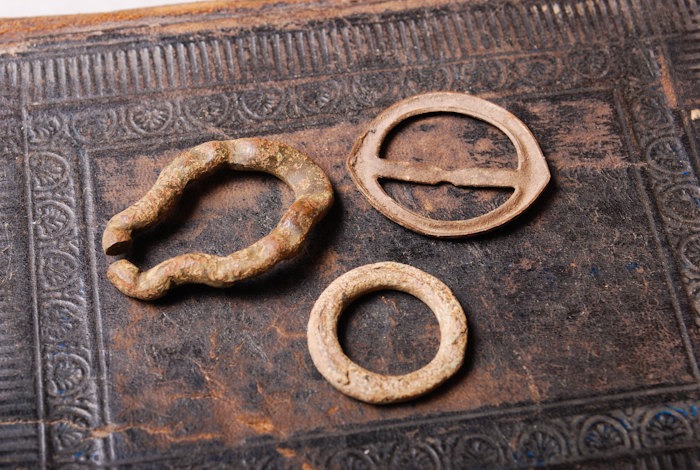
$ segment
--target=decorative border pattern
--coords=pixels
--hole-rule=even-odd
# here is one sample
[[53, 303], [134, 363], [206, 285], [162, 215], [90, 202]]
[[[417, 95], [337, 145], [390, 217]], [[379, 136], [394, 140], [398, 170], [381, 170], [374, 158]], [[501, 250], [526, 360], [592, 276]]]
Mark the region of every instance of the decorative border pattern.
[[700, 82], [700, 58], [698, 54], [700, 50], [700, 14], [697, 14], [693, 17], [688, 18], [689, 25], [687, 29], [689, 32], [679, 39], [672, 41], [669, 48], [674, 71], [678, 81], [685, 82], [690, 85], [686, 89], [681, 92], [687, 102], [696, 102], [700, 101], [700, 91], [697, 86], [691, 86]]
[[[398, 440], [383, 441], [381, 437], [350, 445], [340, 450], [331, 446], [316, 446], [311, 457], [312, 465], [319, 468], [355, 469], [406, 468], [437, 469], [525, 467], [553, 465], [592, 459], [613, 459], [640, 451], [673, 447], [696, 446], [700, 435], [699, 402], [687, 402], [648, 408], [616, 409], [593, 415], [588, 414], [511, 422], [479, 422], [466, 427], [462, 422], [425, 429], [406, 430], [400, 434], [416, 436], [409, 440], [403, 437]], [[357, 440], [362, 440], [362, 436], [356, 436]]]
[[632, 130], [646, 162], [646, 173], [649, 177], [656, 204], [662, 218], [670, 246], [677, 255], [679, 267], [688, 297], [694, 309], [696, 319], [700, 322], [700, 181], [695, 174], [679, 133], [679, 128], [658, 82], [660, 75], [653, 49], [643, 50], [639, 49], [632, 54], [623, 98], [632, 115]]
[[[563, 415], [553, 412], [538, 413], [536, 418], [516, 414], [500, 417], [498, 421], [487, 417], [464, 421], [434, 419], [431, 423], [419, 425], [409, 423], [369, 432], [355, 432], [333, 437], [308, 438], [264, 445], [253, 450], [229, 451], [214, 454], [163, 458], [157, 462], [169, 468], [185, 468], [212, 469], [230, 465], [247, 470], [264, 470], [276, 468], [297, 468], [306, 465], [337, 470], [352, 469], [418, 468], [428, 470], [475, 468], [534, 468], [596, 460], [606, 462], [605, 469], [614, 461], [638, 459], [640, 468], [643, 460], [660, 469], [692, 468], [700, 437], [700, 402], [695, 400], [654, 405], [614, 407], [601, 411]], [[117, 461], [121, 465], [129, 465], [137, 462]]]
[[[83, 217], [78, 159], [64, 150], [145, 141], [166, 136], [264, 133], [338, 120], [380, 107], [412, 93], [447, 88], [473, 92], [537, 91], [564, 78], [572, 87], [608, 85], [630, 76], [622, 85], [624, 98], [633, 115], [632, 128], [649, 164], [654, 194], [672, 245], [681, 255], [686, 283], [692, 300], [700, 297], [700, 288], [691, 275], [698, 266], [700, 190], [676, 133], [672, 115], [658, 87], [658, 66], [648, 50], [596, 45], [571, 47], [565, 57], [544, 51], [499, 57], [495, 53], [599, 42], [599, 38], [651, 37], [682, 32], [685, 13], [698, 12], [696, 0], [672, 0], [671, 14], [658, 20], [645, 12], [659, 10], [658, 0], [601, 0], [597, 2], [561, 0], [423, 10], [377, 18], [357, 17], [346, 23], [327, 22], [302, 31], [236, 33], [226, 37], [175, 40], [164, 45], [130, 44], [113, 46], [106, 52], [67, 51], [51, 58], [0, 58], [0, 95], [24, 97], [26, 116], [31, 233], [36, 253], [37, 293], [52, 463], [107, 463], [105, 441], [90, 434], [101, 422], [95, 342], [90, 276], [82, 262], [87, 250], [78, 228]], [[620, 455], [663, 446], [697, 446], [697, 402], [685, 402], [672, 407], [644, 408], [512, 424], [492, 424], [493, 434], [484, 434], [485, 425], [475, 426], [473, 434], [465, 431], [472, 421], [463, 421], [412, 441], [380, 441], [355, 445], [348, 440], [346, 449], [329, 455], [321, 445], [307, 449], [318, 466], [382, 467], [418, 463], [426, 468], [441, 468], [455, 462], [526, 466]], [[254, 468], [284, 464], [273, 455], [250, 465]], [[167, 90], [198, 90], [185, 98], [167, 99]], [[123, 104], [121, 97], [153, 94], [136, 104]], [[90, 98], [99, 104], [109, 100], [113, 106], [82, 106]], [[619, 57], [631, 58], [620, 67]]]
[[[465, 60], [486, 53], [547, 49], [576, 44], [593, 44], [630, 37], [650, 37], [677, 33], [685, 29], [686, 20], [700, 11], [696, 0], [598, 0], [594, 2], [578, 0], [539, 0], [524, 2], [499, 2], [488, 5], [463, 4], [439, 9], [421, 9], [376, 17], [359, 16], [338, 21], [319, 22], [313, 28], [287, 31], [224, 31], [214, 37], [176, 40], [154, 46], [147, 37], [142, 44], [101, 45], [98, 52], [81, 49], [60, 53], [50, 58], [0, 60], [0, 94], [21, 84], [25, 87], [29, 102], [45, 102], [145, 94], [178, 89], [209, 88], [224, 84], [255, 84], [263, 77], [272, 82], [304, 77], [342, 74], [350, 71], [380, 69], [388, 65], [416, 65]], [[657, 11], [666, 11], [667, 15], [656, 15]]]
[[27, 282], [30, 277], [27, 267], [28, 250], [26, 232], [26, 220], [22, 215], [26, 209], [17, 195], [21, 194], [22, 168], [20, 156], [22, 152], [22, 127], [18, 109], [9, 106], [0, 96], [0, 120], [2, 124], [0, 131], [0, 346], [3, 352], [0, 363], [0, 441], [3, 445], [0, 455], [0, 465], [6, 464], [32, 466], [41, 460], [41, 424], [36, 421], [41, 418], [41, 407], [37, 400], [38, 389], [34, 372], [36, 339], [32, 317], [31, 297]]
[[546, 86], [565, 81], [567, 88], [573, 89], [585, 86], [606, 86], [620, 78], [622, 69], [614, 58], [624, 54], [619, 46], [578, 47], [563, 57], [552, 52], [528, 53], [491, 59], [476, 59], [435, 66], [401, 67], [340, 75], [236, 87], [234, 92], [229, 86], [174, 98], [160, 93], [136, 103], [89, 107], [76, 110], [69, 104], [32, 106], [28, 120], [28, 140], [33, 148], [52, 148], [73, 142], [92, 149], [122, 143], [137, 142], [142, 145], [146, 142], [191, 135], [196, 138], [256, 135], [337, 122], [338, 118], [344, 118], [380, 109], [402, 98], [423, 92], [449, 89], [474, 93], [485, 92], [534, 92]]
[[49, 423], [50, 459], [54, 464], [64, 462], [101, 463], [105, 457], [103, 441], [91, 437], [91, 430], [101, 425], [94, 350], [92, 341], [91, 306], [87, 277], [82, 260], [86, 259], [83, 234], [79, 230], [79, 202], [75, 171], [76, 162], [65, 156], [46, 151], [31, 151], [28, 157], [32, 207], [31, 224], [37, 260], [37, 294], [45, 392], [46, 419]]

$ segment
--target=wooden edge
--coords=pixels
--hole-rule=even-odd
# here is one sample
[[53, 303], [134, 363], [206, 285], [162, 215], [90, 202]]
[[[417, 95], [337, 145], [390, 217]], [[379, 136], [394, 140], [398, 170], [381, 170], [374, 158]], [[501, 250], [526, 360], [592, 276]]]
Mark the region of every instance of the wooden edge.
[[[424, 6], [424, 2], [417, 0], [317, 0], [312, 2], [300, 0], [216, 0], [103, 13], [19, 18], [0, 18], [0, 44], [9, 45], [6, 49], [15, 54], [30, 48], [26, 43], [31, 38], [33, 47], [44, 42], [55, 42], [57, 37], [63, 36], [66, 41], [86, 40], [88, 32], [102, 35], [115, 30], [147, 34], [157, 28], [159, 34], [179, 34], [207, 29], [265, 27], [284, 27], [310, 20], [346, 16], [354, 14], [375, 14]], [[433, 0], [432, 6], [449, 4], [451, 0]]]

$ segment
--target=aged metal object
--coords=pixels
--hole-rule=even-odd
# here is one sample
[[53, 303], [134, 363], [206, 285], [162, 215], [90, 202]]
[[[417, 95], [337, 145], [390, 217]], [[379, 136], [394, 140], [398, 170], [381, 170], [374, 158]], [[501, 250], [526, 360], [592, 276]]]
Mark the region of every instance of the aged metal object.
[[[524, 211], [542, 192], [549, 180], [550, 174], [544, 157], [534, 137], [525, 124], [508, 111], [490, 102], [467, 94], [451, 92], [435, 92], [412, 97], [399, 102], [382, 112], [356, 142], [347, 161], [347, 165], [351, 175], [360, 190], [375, 208], [387, 217], [405, 227], [420, 233], [437, 237], [457, 237], [478, 234], [495, 228], [509, 221]], [[414, 116], [434, 112], [452, 112], [474, 117], [494, 125], [506, 134], [515, 147], [518, 158], [518, 169], [466, 168], [450, 171], [430, 165], [388, 161], [379, 157], [380, 149], [389, 132], [402, 121]], [[497, 188], [513, 188], [514, 192], [504, 204], [485, 214], [466, 220], [437, 220], [420, 215], [400, 205], [385, 192], [379, 183], [379, 179], [386, 179], [432, 185], [445, 182], [462, 187]]]
[[[436, 278], [414, 267], [394, 262], [381, 262], [356, 268], [339, 277], [329, 285], [316, 302], [310, 316], [307, 335], [309, 350], [313, 361], [320, 372], [335, 388], [352, 397], [369, 403], [384, 404], [409, 400], [431, 391], [455, 373], [463, 363], [467, 340], [467, 326], [465, 314], [457, 299], [446, 285]], [[345, 308], [361, 295], [384, 289], [398, 290], [411, 294], [427, 304], [437, 317], [440, 331], [440, 344], [437, 354], [426, 366], [405, 375], [384, 375], [372, 372], [353, 362], [343, 351], [337, 337], [337, 326], [339, 318]]]
[[172, 287], [187, 283], [200, 283], [218, 287], [227, 287], [240, 280], [251, 277], [270, 269], [279, 262], [296, 255], [312, 228], [327, 212], [333, 203], [333, 192], [329, 180], [320, 168], [304, 154], [286, 145], [261, 139], [252, 139], [208, 142], [184, 151], [162, 171], [154, 185], [142, 199], [110, 219], [101, 240], [104, 252], [109, 255], [124, 253], [131, 245], [133, 231], [153, 226], [162, 220], [176, 203], [188, 183], [225, 165], [234, 170], [261, 171], [278, 177], [292, 188], [296, 199], [270, 233], [250, 246], [225, 257], [202, 253], [188, 253], [171, 258], [144, 272], [124, 258], [110, 265], [107, 273], [110, 280], [120, 291], [129, 296], [145, 300], [151, 300], [161, 297]]

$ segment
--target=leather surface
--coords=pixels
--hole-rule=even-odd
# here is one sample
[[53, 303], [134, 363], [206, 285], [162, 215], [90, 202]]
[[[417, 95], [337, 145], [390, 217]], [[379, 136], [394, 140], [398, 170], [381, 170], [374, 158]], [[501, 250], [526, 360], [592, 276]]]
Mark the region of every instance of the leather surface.
[[[219, 25], [228, 10], [206, 11], [190, 23], [147, 30], [127, 23], [74, 36], [65, 31], [47, 39], [2, 45], [0, 60], [0, 240], [0, 464], [10, 467], [65, 466], [300, 468], [439, 468], [561, 466], [568, 468], [694, 468], [698, 466], [700, 236], [698, 3], [694, 0], [562, 2], [538, 1], [479, 4], [460, 2], [421, 7], [374, 3], [364, 11], [298, 9], [287, 22]], [[337, 195], [334, 208], [315, 230], [303, 253], [264, 275], [225, 290], [185, 285], [153, 304], [126, 298], [109, 284], [99, 242], [106, 220], [139, 198], [178, 151], [208, 140], [261, 136], [297, 147], [317, 162], [330, 177]], [[430, 90], [462, 90], [496, 102], [520, 118], [539, 140], [553, 179], [539, 200], [519, 218], [489, 234], [463, 240], [438, 240], [413, 233], [384, 218], [362, 197], [347, 173], [344, 162], [357, 136], [378, 112], [402, 98]], [[434, 393], [407, 404], [379, 407], [358, 402], [335, 391], [315, 370], [306, 349], [306, 322], [315, 299], [333, 279], [356, 266], [379, 261], [405, 262], [437, 276], [453, 290], [468, 316], [468, 361], [457, 375]], [[293, 199], [290, 190], [270, 176], [223, 172], [193, 185], [168, 222], [138, 238], [129, 259], [146, 268], [180, 252], [205, 251], [223, 255], [248, 245], [272, 229]], [[349, 357], [376, 371], [399, 374], [427, 364], [439, 345], [437, 324], [427, 307], [403, 293], [382, 292], [361, 299], [345, 314], [339, 333]], [[511, 168], [516, 159], [512, 145], [497, 129], [470, 118], [438, 113], [409, 121], [394, 131], [383, 157], [455, 168], [476, 165]], [[501, 203], [507, 192], [387, 183], [384, 188], [406, 207], [437, 218], [469, 218]]]

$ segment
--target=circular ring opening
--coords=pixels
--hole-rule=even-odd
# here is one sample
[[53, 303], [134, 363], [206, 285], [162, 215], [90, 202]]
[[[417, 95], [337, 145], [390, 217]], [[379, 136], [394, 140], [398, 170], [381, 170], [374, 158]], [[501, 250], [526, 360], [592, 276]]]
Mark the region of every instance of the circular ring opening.
[[[336, 389], [356, 399], [370, 403], [383, 404], [405, 401], [422, 395], [434, 389], [455, 373], [464, 361], [467, 339], [467, 324], [464, 312], [454, 295], [446, 285], [436, 278], [414, 267], [392, 262], [383, 262], [359, 267], [341, 276], [330, 284], [316, 302], [310, 316], [307, 339], [311, 357], [318, 370]], [[412, 295], [427, 304], [437, 318], [440, 331], [440, 343], [437, 354], [427, 365], [415, 371], [401, 375], [383, 375], [368, 370], [353, 362], [343, 351], [337, 336], [338, 321], [344, 309], [353, 301], [364, 294], [385, 289], [398, 290]]]

